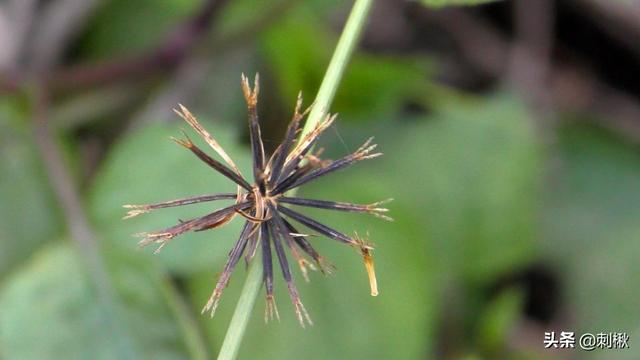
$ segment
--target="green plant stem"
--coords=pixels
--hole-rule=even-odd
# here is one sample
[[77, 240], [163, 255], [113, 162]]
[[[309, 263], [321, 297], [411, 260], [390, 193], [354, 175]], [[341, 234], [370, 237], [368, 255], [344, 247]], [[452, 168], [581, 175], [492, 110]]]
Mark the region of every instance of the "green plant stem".
[[[374, 0], [356, 0], [348, 18], [322, 82], [314, 103], [313, 107], [300, 136], [302, 137], [313, 129], [322, 119], [328, 111], [348, 62], [359, 39], [373, 1]], [[262, 268], [254, 261], [249, 267], [247, 277], [234, 313], [230, 323], [217, 360], [232, 360], [236, 358], [242, 340], [258, 293], [262, 284]]]
[[236, 358], [242, 339], [246, 329], [251, 312], [253, 308], [259, 291], [261, 287], [263, 274], [261, 265], [256, 261], [252, 261], [249, 267], [247, 277], [234, 313], [232, 318], [219, 354], [217, 360], [231, 360]]

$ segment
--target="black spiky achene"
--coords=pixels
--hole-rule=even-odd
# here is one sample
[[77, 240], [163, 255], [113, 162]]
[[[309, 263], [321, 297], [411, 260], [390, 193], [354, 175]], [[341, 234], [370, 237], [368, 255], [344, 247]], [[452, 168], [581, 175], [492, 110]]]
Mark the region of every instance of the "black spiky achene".
[[[320, 177], [344, 168], [359, 161], [376, 157], [382, 154], [372, 152], [376, 147], [369, 139], [355, 152], [337, 160], [322, 160], [310, 152], [321, 133], [331, 125], [336, 117], [328, 115], [310, 132], [296, 141], [301, 121], [310, 109], [301, 112], [302, 99], [299, 95], [293, 118], [286, 131], [283, 141], [270, 157], [266, 158], [257, 115], [257, 99], [259, 91], [259, 82], [256, 74], [253, 90], [249, 85], [248, 79], [242, 75], [242, 89], [248, 106], [250, 138], [252, 151], [254, 180], [252, 184], [245, 179], [233, 161], [211, 135], [202, 127], [191, 113], [181, 105], [177, 112], [212, 148], [227, 164], [214, 159], [199, 148], [187, 137], [173, 140], [189, 150], [205, 163], [238, 185], [238, 192], [199, 196], [146, 205], [123, 205], [130, 210], [124, 218], [129, 218], [157, 209], [218, 200], [235, 200], [234, 204], [223, 208], [201, 217], [180, 222], [176, 225], [159, 231], [140, 234], [143, 238], [139, 243], [142, 247], [154, 243], [159, 245], [156, 252], [160, 251], [171, 239], [188, 231], [200, 231], [218, 227], [230, 221], [237, 215], [245, 217], [246, 221], [239, 238], [230, 252], [228, 260], [211, 296], [202, 311], [214, 314], [221, 295], [229, 280], [234, 268], [244, 254], [247, 263], [253, 258], [258, 248], [262, 249], [263, 277], [267, 302], [265, 320], [278, 314], [273, 295], [273, 281], [272, 248], [276, 255], [300, 324], [311, 321], [300, 299], [292, 278], [285, 247], [297, 262], [304, 277], [308, 282], [307, 265], [314, 270], [316, 265], [323, 273], [331, 273], [332, 267], [313, 247], [307, 235], [299, 232], [292, 224], [292, 220], [320, 234], [359, 249], [363, 257], [369, 279], [372, 295], [377, 295], [377, 286], [369, 245], [357, 236], [350, 237], [292, 209], [288, 205], [352, 212], [369, 213], [384, 219], [390, 220], [380, 202], [364, 205], [322, 200], [287, 197], [285, 193]], [[311, 258], [313, 262], [307, 261], [305, 255]]]

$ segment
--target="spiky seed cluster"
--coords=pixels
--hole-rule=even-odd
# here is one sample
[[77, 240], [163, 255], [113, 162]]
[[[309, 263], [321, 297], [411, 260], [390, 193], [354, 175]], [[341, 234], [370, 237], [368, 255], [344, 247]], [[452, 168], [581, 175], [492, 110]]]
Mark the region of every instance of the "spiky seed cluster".
[[[313, 247], [307, 235], [298, 231], [292, 220], [322, 235], [359, 249], [363, 257], [373, 297], [378, 293], [370, 246], [358, 236], [350, 237], [292, 209], [288, 205], [352, 212], [368, 213], [390, 221], [386, 208], [381, 207], [384, 201], [365, 205], [285, 196], [286, 192], [328, 174], [344, 168], [362, 160], [374, 158], [382, 154], [373, 152], [376, 146], [369, 139], [355, 152], [337, 160], [320, 160], [317, 153], [312, 155], [312, 149], [318, 138], [334, 121], [336, 115], [328, 115], [310, 132], [296, 141], [301, 121], [309, 110], [301, 111], [302, 99], [299, 94], [293, 118], [286, 131], [283, 141], [268, 159], [265, 154], [257, 113], [259, 82], [256, 74], [253, 90], [249, 84], [248, 79], [242, 75], [242, 88], [247, 104], [253, 163], [254, 184], [248, 182], [233, 161], [218, 143], [183, 105], [176, 111], [211, 148], [223, 159], [223, 163], [211, 157], [195, 145], [186, 134], [184, 139], [172, 139], [177, 143], [189, 150], [205, 163], [238, 185], [237, 192], [199, 196], [146, 205], [123, 205], [130, 209], [124, 218], [130, 218], [157, 209], [218, 200], [236, 200], [233, 204], [201, 217], [184, 221], [163, 230], [140, 234], [143, 238], [138, 245], [158, 244], [157, 253], [172, 239], [188, 231], [201, 231], [219, 227], [229, 222], [237, 215], [247, 218], [239, 238], [229, 254], [228, 260], [211, 296], [202, 311], [214, 314], [222, 293], [230, 278], [232, 271], [243, 255], [247, 264], [254, 256], [259, 246], [262, 252], [263, 280], [266, 291], [266, 302], [265, 319], [279, 317], [274, 301], [273, 282], [272, 249], [275, 252], [300, 324], [304, 327], [305, 322], [312, 323], [300, 299], [292, 278], [285, 247], [298, 264], [304, 277], [308, 282], [307, 267], [315, 270], [317, 266], [325, 275], [334, 269]], [[304, 254], [313, 260], [308, 261]]]

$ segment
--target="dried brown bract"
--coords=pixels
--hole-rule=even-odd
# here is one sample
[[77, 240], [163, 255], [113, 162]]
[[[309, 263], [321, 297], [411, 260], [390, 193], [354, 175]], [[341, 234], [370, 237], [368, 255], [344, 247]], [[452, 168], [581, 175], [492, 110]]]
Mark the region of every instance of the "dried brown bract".
[[310, 207], [342, 211], [368, 213], [387, 220], [391, 220], [386, 214], [388, 210], [381, 206], [385, 201], [365, 205], [285, 196], [288, 191], [362, 160], [374, 158], [382, 154], [373, 151], [376, 147], [370, 138], [355, 152], [337, 160], [321, 160], [317, 152], [314, 156], [311, 151], [318, 138], [334, 122], [335, 116], [328, 115], [313, 130], [297, 141], [296, 136], [300, 129], [300, 123], [309, 110], [301, 111], [302, 99], [299, 95], [293, 117], [282, 142], [268, 159], [265, 154], [257, 113], [259, 86], [257, 75], [252, 89], [247, 78], [242, 75], [242, 89], [248, 106], [250, 137], [253, 161], [253, 182], [248, 181], [217, 141], [204, 129], [187, 109], [181, 105], [177, 112], [219, 156], [224, 162], [216, 160], [195, 145], [185, 134], [183, 139], [172, 139], [177, 143], [189, 150], [206, 164], [235, 183], [238, 188], [237, 192], [199, 196], [146, 205], [124, 205], [129, 211], [124, 218], [130, 218], [157, 209], [218, 200], [236, 200], [233, 204], [201, 217], [184, 221], [163, 230], [142, 234], [141, 246], [158, 244], [157, 252], [163, 248], [171, 239], [188, 231], [200, 231], [219, 227], [239, 215], [247, 219], [238, 240], [230, 251], [228, 260], [211, 296], [201, 312], [210, 311], [213, 316], [222, 293], [235, 267], [243, 255], [247, 264], [261, 248], [267, 304], [265, 318], [279, 317], [273, 294], [273, 249], [277, 258], [299, 321], [303, 325], [312, 322], [301, 301], [293, 281], [285, 248], [298, 264], [305, 279], [308, 280], [307, 269], [319, 269], [324, 273], [330, 273], [334, 268], [313, 248], [309, 236], [297, 230], [292, 221], [325, 236], [358, 249], [362, 254], [370, 282], [372, 295], [378, 295], [370, 245], [356, 235], [351, 237], [298, 212], [288, 206]]

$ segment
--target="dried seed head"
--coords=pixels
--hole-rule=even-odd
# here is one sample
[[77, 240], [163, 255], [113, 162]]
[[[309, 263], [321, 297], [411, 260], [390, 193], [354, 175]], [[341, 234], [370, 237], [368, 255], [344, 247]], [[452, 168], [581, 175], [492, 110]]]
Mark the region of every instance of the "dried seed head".
[[301, 300], [293, 281], [288, 256], [296, 261], [305, 280], [309, 281], [308, 268], [319, 269], [325, 275], [331, 274], [336, 268], [319, 254], [309, 240], [308, 231], [298, 231], [291, 222], [298, 223], [312, 231], [341, 243], [356, 247], [363, 257], [369, 280], [372, 295], [376, 296], [378, 292], [371, 251], [372, 247], [356, 234], [353, 238], [289, 207], [295, 206], [371, 214], [382, 219], [391, 220], [386, 214], [389, 210], [381, 206], [389, 200], [364, 205], [316, 199], [308, 199], [286, 196], [286, 192], [328, 174], [347, 167], [362, 160], [374, 158], [382, 154], [373, 152], [376, 147], [371, 137], [353, 153], [336, 160], [320, 159], [322, 149], [313, 154], [319, 136], [335, 121], [336, 115], [329, 114], [308, 133], [296, 142], [296, 136], [300, 131], [300, 123], [312, 107], [302, 111], [302, 94], [298, 95], [293, 116], [282, 142], [270, 157], [266, 157], [258, 119], [257, 106], [259, 91], [259, 76], [255, 77], [253, 88], [249, 83], [249, 79], [243, 74], [241, 83], [249, 114], [248, 119], [253, 165], [253, 181], [248, 181], [221, 146], [184, 106], [179, 105], [179, 110], [174, 110], [215, 152], [222, 160], [215, 159], [201, 149], [184, 133], [182, 139], [170, 138], [188, 150], [204, 163], [236, 184], [238, 192], [198, 196], [145, 205], [123, 205], [128, 211], [124, 218], [130, 218], [158, 209], [212, 201], [231, 200], [235, 203], [200, 217], [184, 221], [165, 229], [141, 234], [140, 247], [156, 243], [158, 252], [174, 238], [190, 231], [201, 231], [219, 227], [229, 222], [238, 215], [246, 220], [239, 238], [230, 252], [223, 271], [202, 311], [214, 314], [235, 267], [243, 256], [248, 264], [260, 248], [266, 296], [265, 321], [279, 317], [273, 294], [273, 247], [298, 320], [303, 327], [312, 322]]

